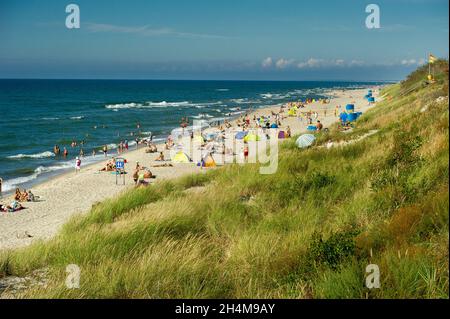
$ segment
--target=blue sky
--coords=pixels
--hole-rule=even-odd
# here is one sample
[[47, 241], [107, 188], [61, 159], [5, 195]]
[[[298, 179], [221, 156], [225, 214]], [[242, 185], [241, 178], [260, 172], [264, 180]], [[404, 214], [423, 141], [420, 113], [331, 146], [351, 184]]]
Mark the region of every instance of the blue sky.
[[[429, 52], [447, 59], [449, 42], [448, 0], [344, 0], [340, 1], [330, 0], [301, 1], [297, 0], [145, 0], [116, 1], [90, 0], [65, 1], [59, 0], [32, 0], [26, 1], [0, 0], [0, 78], [101, 78], [154, 79], [333, 80], [399, 80], [423, 62]], [[65, 27], [66, 16], [65, 7], [71, 3], [79, 4], [81, 16], [81, 29], [69, 29]], [[371, 3], [379, 5], [381, 12], [381, 29], [367, 29], [365, 6]]]

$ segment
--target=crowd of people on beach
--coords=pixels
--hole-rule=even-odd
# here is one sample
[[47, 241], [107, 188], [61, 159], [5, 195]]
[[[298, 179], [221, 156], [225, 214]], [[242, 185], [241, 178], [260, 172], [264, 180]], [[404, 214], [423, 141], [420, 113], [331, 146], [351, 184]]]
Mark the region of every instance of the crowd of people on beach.
[[37, 201], [39, 197], [34, 195], [31, 190], [24, 190], [26, 189], [21, 190], [18, 188], [16, 188], [13, 198], [13, 200], [10, 205], [1, 204], [0, 202], [0, 211], [3, 212], [16, 212], [26, 208], [22, 206], [21, 202], [33, 202]]

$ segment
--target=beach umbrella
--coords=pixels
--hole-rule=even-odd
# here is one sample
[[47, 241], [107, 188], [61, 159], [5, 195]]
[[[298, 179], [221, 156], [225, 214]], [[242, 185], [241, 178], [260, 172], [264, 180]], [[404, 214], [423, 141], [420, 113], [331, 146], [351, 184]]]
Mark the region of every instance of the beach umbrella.
[[300, 148], [306, 148], [312, 145], [316, 139], [314, 135], [310, 134], [302, 134], [296, 141], [296, 145]]
[[237, 133], [235, 137], [237, 139], [244, 139], [245, 137], [248, 133], [247, 131], [241, 131]]

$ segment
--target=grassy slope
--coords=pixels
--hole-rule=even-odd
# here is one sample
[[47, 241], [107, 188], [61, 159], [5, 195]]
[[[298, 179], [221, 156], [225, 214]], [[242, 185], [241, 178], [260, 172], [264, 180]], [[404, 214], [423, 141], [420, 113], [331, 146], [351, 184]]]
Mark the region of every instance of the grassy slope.
[[[403, 82], [385, 89], [386, 100], [361, 118], [351, 134], [343, 134], [334, 129], [318, 138], [319, 144], [330, 140], [350, 140], [373, 129], [379, 130], [377, 134], [345, 147], [329, 149], [315, 147], [305, 151], [297, 149], [292, 140], [283, 144], [277, 174], [265, 176], [258, 174], [258, 165], [231, 165], [208, 173], [160, 183], [152, 187], [130, 191], [117, 199], [107, 201], [93, 208], [89, 215], [76, 217], [66, 225], [60, 235], [51, 241], [0, 255], [0, 276], [11, 274], [22, 275], [45, 266], [49, 266], [51, 282], [48, 290], [34, 289], [27, 292], [28, 297], [210, 298], [214, 297], [265, 298], [448, 298], [448, 182], [449, 170], [448, 100], [436, 102], [437, 97], [448, 95], [448, 63], [441, 60], [436, 67], [438, 83], [425, 85], [426, 68], [421, 68]], [[381, 273], [381, 289], [369, 290], [364, 288], [365, 268], [370, 263], [378, 263]], [[65, 288], [65, 266], [73, 262], [81, 267], [81, 289], [69, 290]], [[428, 110], [419, 112], [426, 105]]]

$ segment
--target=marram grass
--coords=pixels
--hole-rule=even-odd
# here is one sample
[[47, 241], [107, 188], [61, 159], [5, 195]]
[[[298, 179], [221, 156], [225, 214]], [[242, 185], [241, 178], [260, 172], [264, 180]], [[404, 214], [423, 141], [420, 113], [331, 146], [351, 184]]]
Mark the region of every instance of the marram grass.
[[[435, 66], [437, 83], [425, 85], [426, 69], [422, 67], [401, 83], [384, 89], [385, 100], [363, 116], [350, 134], [341, 133], [335, 128], [318, 138], [318, 142], [351, 140], [372, 130], [379, 131], [359, 142], [331, 149], [316, 147], [306, 150], [296, 149], [294, 140], [285, 142], [280, 151], [278, 172], [273, 175], [259, 175], [257, 165], [231, 165], [210, 172], [157, 183], [151, 187], [129, 191], [121, 196], [96, 205], [88, 214], [74, 217], [54, 239], [25, 248], [0, 254], [0, 276], [27, 274], [37, 269], [48, 268], [49, 278], [48, 287], [28, 289], [21, 297], [44, 298], [448, 298], [448, 186], [449, 166], [448, 98], [436, 100], [448, 94], [448, 63], [440, 60]], [[367, 264], [377, 264], [380, 268], [381, 288], [370, 290], [364, 287]], [[67, 264], [77, 264], [81, 270], [80, 289], [67, 289], [65, 285]]]

